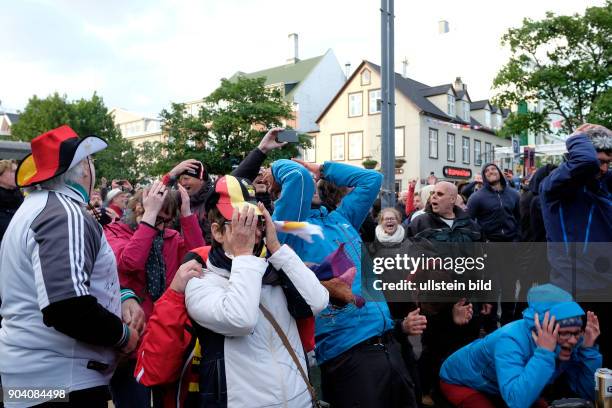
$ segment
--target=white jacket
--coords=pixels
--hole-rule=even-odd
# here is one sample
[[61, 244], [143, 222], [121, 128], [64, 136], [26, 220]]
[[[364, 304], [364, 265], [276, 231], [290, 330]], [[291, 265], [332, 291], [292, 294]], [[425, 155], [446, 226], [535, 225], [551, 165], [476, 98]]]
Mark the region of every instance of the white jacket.
[[[224, 336], [224, 352], [228, 407], [311, 407], [311, 397], [296, 365], [272, 326], [258, 309], [260, 303], [269, 310], [283, 330], [306, 371], [307, 366], [295, 320], [288, 312], [286, 296], [280, 286], [262, 285], [262, 279], [269, 263], [264, 259], [253, 256], [239, 256], [233, 259], [231, 272], [215, 267], [209, 262], [202, 278], [190, 280], [186, 288], [186, 304], [189, 315], [200, 325]], [[328, 305], [329, 293], [289, 246], [284, 245], [267, 260], [278, 270], [282, 269], [316, 315]]]

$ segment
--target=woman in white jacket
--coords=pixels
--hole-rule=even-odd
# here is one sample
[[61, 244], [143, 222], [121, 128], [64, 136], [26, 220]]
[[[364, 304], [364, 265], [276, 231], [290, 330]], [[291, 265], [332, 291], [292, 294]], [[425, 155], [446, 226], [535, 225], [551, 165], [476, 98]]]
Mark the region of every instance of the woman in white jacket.
[[[218, 180], [206, 204], [213, 238], [213, 244], [203, 276], [189, 281], [186, 290], [186, 305], [202, 348], [202, 357], [200, 362], [199, 401], [192, 405], [202, 407], [312, 407], [311, 394], [295, 362], [269, 320], [262, 313], [260, 305], [269, 311], [286, 336], [304, 371], [307, 367], [295, 319], [315, 315], [327, 306], [330, 294], [288, 245], [280, 245], [270, 215], [262, 204], [254, 205], [248, 181], [226, 175]], [[254, 255], [263, 253], [264, 237], [269, 258]]]

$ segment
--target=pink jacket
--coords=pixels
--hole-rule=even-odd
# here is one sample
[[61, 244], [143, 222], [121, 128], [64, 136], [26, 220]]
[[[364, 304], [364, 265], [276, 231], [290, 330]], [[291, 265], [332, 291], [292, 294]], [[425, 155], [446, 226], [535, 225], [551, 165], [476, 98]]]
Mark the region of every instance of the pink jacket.
[[[143, 300], [141, 305], [148, 321], [153, 309], [153, 302], [150, 296], [146, 291], [146, 274], [145, 265], [154, 239], [158, 231], [147, 224], [140, 223], [134, 232], [126, 223], [111, 223], [104, 227], [106, 237], [116, 257], [117, 265], [121, 287], [132, 289]], [[193, 214], [187, 217], [181, 217], [180, 221], [183, 237], [174, 229], [165, 229], [163, 247], [162, 251], [166, 268], [166, 288], [168, 288], [184, 256], [188, 251], [206, 245], [196, 215]]]

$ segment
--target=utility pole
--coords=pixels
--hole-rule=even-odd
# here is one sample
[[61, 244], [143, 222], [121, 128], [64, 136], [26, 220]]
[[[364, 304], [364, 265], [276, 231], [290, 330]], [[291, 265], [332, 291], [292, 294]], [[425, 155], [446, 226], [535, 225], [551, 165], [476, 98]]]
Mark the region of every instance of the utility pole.
[[381, 88], [382, 107], [381, 114], [381, 168], [384, 178], [382, 189], [381, 202], [382, 208], [391, 207], [395, 207], [395, 139], [394, 135], [395, 125], [395, 84], [394, 61], [394, 0], [381, 0], [381, 77], [382, 81]]

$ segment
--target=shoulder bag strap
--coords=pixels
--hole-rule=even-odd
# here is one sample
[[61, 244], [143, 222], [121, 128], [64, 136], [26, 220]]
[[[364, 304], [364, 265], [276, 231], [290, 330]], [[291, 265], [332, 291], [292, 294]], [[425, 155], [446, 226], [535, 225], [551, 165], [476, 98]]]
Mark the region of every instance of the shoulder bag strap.
[[262, 312], [264, 316], [270, 323], [280, 338], [284, 346], [287, 350], [298, 369], [303, 379], [306, 384], [312, 400], [314, 407], [317, 400], [316, 393], [309, 380], [300, 362], [298, 357], [292, 347], [288, 339], [278, 323], [272, 314], [260, 303], [259, 308]]

